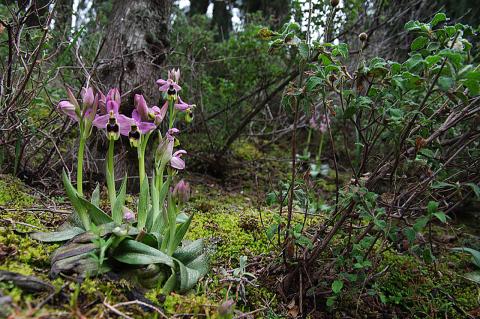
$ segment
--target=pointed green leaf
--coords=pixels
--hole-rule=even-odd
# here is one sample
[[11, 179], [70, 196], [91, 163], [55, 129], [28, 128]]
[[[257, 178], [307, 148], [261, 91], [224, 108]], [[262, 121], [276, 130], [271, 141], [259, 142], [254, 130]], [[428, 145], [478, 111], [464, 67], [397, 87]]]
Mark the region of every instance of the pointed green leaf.
[[173, 257], [179, 260], [184, 263], [188, 263], [190, 262], [202, 254], [204, 249], [204, 243], [203, 239], [199, 239], [197, 240], [192, 242], [182, 247], [178, 247], [175, 252], [174, 251]]
[[471, 254], [473, 258], [473, 263], [478, 267], [480, 267], [480, 251], [477, 251], [477, 250], [465, 247], [455, 247], [457, 248], [452, 248], [453, 251], [461, 252], [465, 252]]
[[208, 259], [204, 253], [188, 264], [183, 264], [180, 260], [175, 260], [179, 268], [180, 282], [179, 288], [177, 282], [177, 288], [179, 292], [184, 292], [194, 287], [200, 278], [204, 276], [208, 271]]
[[191, 215], [186, 222], [183, 223], [176, 227], [175, 235], [173, 241], [169, 243], [169, 248], [168, 250], [169, 254], [173, 254], [173, 253], [180, 244], [189, 228], [193, 215]]
[[173, 268], [172, 269], [172, 273], [162, 288], [162, 293], [166, 295], [169, 295], [175, 288], [177, 281], [177, 277], [175, 272]]
[[122, 181], [122, 183], [120, 189], [113, 206], [112, 216], [113, 220], [116, 224], [120, 224], [122, 223], [123, 215], [123, 207], [125, 203], [126, 193], [127, 176], [126, 174]]
[[79, 200], [86, 209], [90, 218], [96, 225], [100, 225], [109, 223], [113, 221], [111, 217], [98, 207], [94, 205], [88, 201], [80, 197], [78, 197]]
[[148, 206], [149, 190], [148, 178], [144, 178], [144, 179], [140, 188], [140, 192], [138, 206], [138, 222], [137, 227], [138, 229], [142, 229], [144, 228], [146, 224], [148, 208], [146, 207]]
[[86, 210], [81, 201], [76, 190], [71, 183], [64, 169], [62, 175], [62, 180], [65, 188], [66, 194], [74, 208], [76, 213], [79, 217], [82, 222], [83, 226], [88, 231], [90, 227], [90, 222], [89, 217]]
[[34, 239], [43, 242], [54, 242], [65, 241], [69, 240], [77, 235], [81, 234], [81, 233], [85, 232], [85, 230], [81, 228], [77, 227], [73, 227], [61, 231], [55, 232], [39, 232], [33, 233], [29, 236]]
[[146, 265], [154, 263], [164, 264], [174, 268], [173, 258], [160, 251], [143, 243], [128, 239], [123, 241], [115, 250], [112, 256], [117, 260], [123, 263], [135, 265]]
[[151, 222], [147, 227], [148, 232], [149, 231], [157, 231], [157, 229], [153, 227], [155, 226], [160, 215], [160, 209], [159, 194], [157, 189], [155, 185], [156, 176], [154, 171], [152, 174], [152, 176], [150, 188], [151, 196], [151, 209], [149, 215]]
[[96, 206], [99, 206], [100, 204], [100, 187], [98, 183], [97, 184], [93, 192], [92, 191], [91, 203]]

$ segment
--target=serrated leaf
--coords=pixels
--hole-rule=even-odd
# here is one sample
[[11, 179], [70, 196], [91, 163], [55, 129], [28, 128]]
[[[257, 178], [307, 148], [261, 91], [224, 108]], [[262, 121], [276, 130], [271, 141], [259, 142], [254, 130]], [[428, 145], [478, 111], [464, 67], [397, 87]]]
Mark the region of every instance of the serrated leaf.
[[320, 79], [322, 78], [315, 76], [313, 76], [309, 78], [306, 83], [306, 91], [309, 92], [313, 91], [314, 90], [319, 86], [323, 84], [323, 79]]
[[85, 230], [81, 228], [77, 227], [72, 227], [61, 231], [53, 232], [39, 232], [33, 233], [29, 236], [34, 239], [43, 242], [57, 242], [70, 240], [72, 238], [80, 234], [85, 232]]
[[416, 222], [413, 226], [413, 229], [417, 232], [419, 232], [423, 230], [427, 224], [429, 220], [430, 219], [426, 216], [425, 216], [418, 218]]
[[427, 205], [427, 213], [429, 214], [433, 214], [437, 211], [439, 204], [438, 202], [434, 201], [429, 201]]
[[113, 254], [113, 258], [123, 263], [134, 265], [163, 264], [174, 268], [174, 263], [172, 258], [159, 250], [147, 245], [140, 242], [133, 240], [127, 239], [122, 241], [118, 247], [115, 250]]

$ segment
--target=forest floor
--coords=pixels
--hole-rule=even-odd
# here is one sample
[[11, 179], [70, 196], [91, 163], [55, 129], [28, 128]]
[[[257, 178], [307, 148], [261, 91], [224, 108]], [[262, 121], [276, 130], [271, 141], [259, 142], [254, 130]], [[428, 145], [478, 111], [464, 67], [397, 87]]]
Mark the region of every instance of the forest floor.
[[[267, 229], [274, 223], [278, 208], [264, 206], [264, 199], [251, 184], [229, 183], [235, 187], [224, 188], [214, 181], [191, 177], [194, 193], [186, 211], [195, 215], [186, 239], [206, 238], [210, 252], [211, 270], [198, 284], [194, 291], [184, 295], [173, 294], [165, 296], [155, 289], [145, 291], [133, 287], [131, 283], [110, 275], [78, 281], [73, 277], [65, 276], [49, 278], [49, 256], [57, 248], [58, 244], [43, 244], [30, 238], [28, 234], [33, 231], [53, 230], [65, 221], [71, 209], [62, 193], [46, 195], [8, 175], [0, 175], [0, 272], [0, 318], [160, 318], [169, 317], [222, 318], [220, 314], [234, 308], [237, 318], [284, 318], [298, 316], [298, 306], [292, 301], [282, 299], [276, 289], [282, 275], [272, 272], [281, 261], [281, 254], [276, 243], [267, 238]], [[437, 259], [434, 265], [425, 264], [418, 256], [393, 248], [384, 253], [382, 269], [387, 269], [364, 292], [346, 290], [332, 307], [327, 307], [324, 300], [317, 300], [316, 310], [312, 309], [311, 318], [350, 318], [365, 317], [404, 318], [453, 318], [480, 317], [479, 286], [464, 278], [464, 274], [474, 270], [469, 256], [450, 251], [450, 247], [463, 246], [480, 248], [478, 229], [468, 229], [460, 223], [451, 222], [448, 226], [434, 226], [434, 242]], [[16, 277], [7, 271], [22, 275]]]

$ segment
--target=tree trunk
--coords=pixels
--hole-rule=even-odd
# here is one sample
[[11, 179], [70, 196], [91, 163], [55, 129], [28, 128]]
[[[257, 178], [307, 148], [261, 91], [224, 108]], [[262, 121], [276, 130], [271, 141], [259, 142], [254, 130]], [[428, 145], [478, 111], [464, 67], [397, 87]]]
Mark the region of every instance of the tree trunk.
[[102, 50], [99, 55], [99, 64], [97, 75], [100, 84], [106, 92], [110, 87], [119, 87], [121, 94], [130, 93], [122, 101], [122, 110], [128, 115], [132, 109], [134, 93], [143, 93], [149, 103], [159, 102], [160, 94], [154, 82], [163, 75], [160, 67], [165, 59], [166, 53], [169, 46], [168, 37], [169, 23], [172, 1], [168, 0], [119, 0], [115, 1]]
[[202, 15], [206, 14], [210, 1], [208, 0], [191, 0], [190, 2], [190, 6], [189, 15], [192, 16], [198, 14]]
[[55, 21], [55, 29], [60, 33], [64, 33], [68, 35], [71, 28], [73, 9], [73, 0], [59, 0], [57, 3]]
[[243, 7], [244, 13], [254, 13], [260, 11], [262, 11], [264, 17], [272, 19], [273, 27], [281, 27], [283, 23], [287, 22], [290, 17], [290, 0], [278, 0], [274, 1], [266, 0], [244, 0], [243, 3]]
[[216, 41], [221, 41], [225, 39], [228, 39], [230, 31], [233, 29], [232, 24], [232, 14], [227, 5], [226, 0], [224, 1], [215, 1], [214, 4], [212, 18], [212, 22], [213, 26], [217, 28], [218, 33], [216, 37]]
[[[106, 94], [110, 88], [118, 87], [122, 95], [122, 101], [120, 111], [130, 117], [134, 107], [133, 94], [143, 94], [149, 105], [159, 105], [161, 96], [155, 81], [160, 78], [166, 78], [166, 71], [161, 68], [166, 56], [169, 45], [168, 36], [172, 0], [116, 0], [110, 16], [110, 21], [99, 57], [96, 76], [99, 88]], [[125, 157], [119, 155], [115, 165], [116, 176], [122, 176], [126, 171], [129, 176], [138, 176], [137, 151], [128, 146], [128, 140], [123, 138], [123, 143], [116, 143], [115, 149], [117, 154], [127, 152]], [[97, 149], [103, 155], [106, 149], [106, 143], [98, 141]], [[137, 189], [138, 183], [128, 183], [129, 191]], [[151, 160], [150, 155], [147, 155], [147, 161]], [[100, 162], [97, 167], [104, 167]]]

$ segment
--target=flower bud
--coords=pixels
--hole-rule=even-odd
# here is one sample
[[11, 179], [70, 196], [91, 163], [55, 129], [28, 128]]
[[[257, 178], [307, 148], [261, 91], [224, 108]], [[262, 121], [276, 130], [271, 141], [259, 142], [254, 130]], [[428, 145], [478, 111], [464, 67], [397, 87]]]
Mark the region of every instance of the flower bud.
[[124, 206], [122, 212], [123, 210], [123, 218], [124, 222], [129, 223], [130, 223], [134, 222], [135, 218], [135, 214], [131, 210]]
[[163, 167], [171, 160], [173, 151], [174, 143], [174, 137], [168, 134], [166, 135], [160, 142], [157, 148], [155, 156], [156, 162], [158, 166]]
[[100, 114], [107, 114], [106, 105], [106, 99], [105, 95], [101, 92], [98, 92], [97, 95], [98, 102], [98, 106], [100, 110]]
[[59, 102], [58, 107], [61, 112], [68, 115], [71, 114], [75, 114], [76, 110], [76, 108], [71, 102], [64, 100]]
[[149, 120], [148, 112], [148, 107], [144, 97], [142, 96], [144, 95], [136, 94], [135, 94], [134, 98], [134, 102], [135, 108], [140, 116], [142, 120], [147, 121], [145, 120]]
[[367, 33], [363, 32], [359, 34], [359, 38], [361, 42], [365, 42], [368, 38], [368, 37]]
[[110, 100], [115, 101], [119, 106], [121, 103], [121, 98], [119, 90], [117, 88], [113, 88], [112, 90], [111, 88], [107, 95], [106, 99], [107, 101]]
[[339, 0], [331, 0], [330, 3], [332, 7], [334, 7], [338, 6], [339, 2]]
[[176, 185], [173, 190], [173, 196], [179, 200], [179, 201], [184, 203], [188, 201], [190, 197], [190, 186], [188, 182], [185, 182], [182, 178]]
[[81, 93], [83, 106], [86, 108], [90, 108], [94, 103], [95, 101], [95, 96], [91, 87], [86, 87], [88, 88], [82, 88], [82, 89]]

